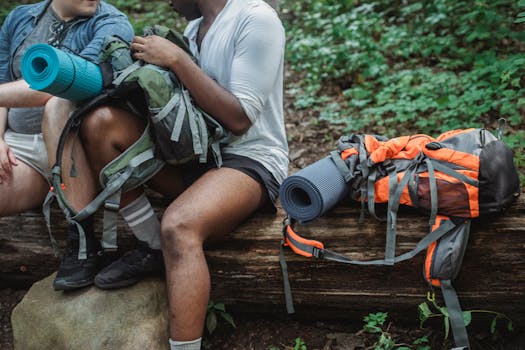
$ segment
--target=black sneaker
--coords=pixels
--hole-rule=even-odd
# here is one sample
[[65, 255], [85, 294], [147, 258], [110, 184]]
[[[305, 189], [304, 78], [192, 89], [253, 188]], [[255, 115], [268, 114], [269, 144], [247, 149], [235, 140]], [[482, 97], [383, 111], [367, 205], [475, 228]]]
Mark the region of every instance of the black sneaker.
[[56, 276], [53, 282], [53, 288], [58, 291], [63, 291], [72, 290], [88, 286], [93, 284], [95, 276], [101, 267], [100, 263], [102, 255], [102, 251], [98, 240], [92, 236], [86, 238], [87, 252], [87, 259], [82, 260], [78, 259], [78, 253], [79, 241], [77, 228], [73, 225], [68, 226], [66, 241], [66, 251]]
[[161, 250], [152, 249], [145, 244], [139, 243], [138, 248], [127, 252], [119, 259], [115, 261], [97, 274], [94, 281], [95, 286], [104, 289], [112, 289], [125, 287], [133, 285], [143, 278], [151, 276], [159, 276], [163, 275], [164, 267]]

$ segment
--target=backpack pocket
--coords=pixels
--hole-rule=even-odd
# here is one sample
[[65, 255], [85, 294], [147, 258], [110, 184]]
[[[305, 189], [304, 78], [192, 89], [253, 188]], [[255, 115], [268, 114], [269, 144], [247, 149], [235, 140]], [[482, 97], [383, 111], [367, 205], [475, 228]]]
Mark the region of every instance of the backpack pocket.
[[499, 140], [495, 140], [485, 145], [480, 154], [479, 179], [479, 207], [481, 213], [500, 213], [506, 209], [520, 194], [520, 185], [518, 173], [514, 164], [512, 150], [503, 142]]

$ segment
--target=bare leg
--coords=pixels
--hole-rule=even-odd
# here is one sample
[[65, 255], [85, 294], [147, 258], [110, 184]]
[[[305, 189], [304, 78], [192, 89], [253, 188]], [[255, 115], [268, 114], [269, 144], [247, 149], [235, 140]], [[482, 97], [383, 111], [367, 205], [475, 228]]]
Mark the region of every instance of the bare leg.
[[162, 221], [162, 245], [166, 270], [169, 304], [170, 326], [170, 335], [173, 340], [186, 341], [197, 339], [202, 335], [210, 289], [210, 277], [203, 250], [203, 242], [210, 237], [219, 237], [229, 232], [264, 203], [266, 198], [263, 186], [242, 172], [229, 168], [211, 169], [184, 192], [167, 208]]
[[17, 166], [13, 166], [11, 176], [0, 184], [0, 216], [5, 216], [17, 214], [41, 206], [48, 191], [49, 187], [42, 175], [25, 163], [19, 160]]
[[[77, 211], [86, 206], [96, 195], [97, 184], [96, 179], [88, 162], [83, 146], [78, 137], [74, 138], [71, 134], [65, 143], [64, 154], [62, 161], [62, 178], [65, 185], [65, 193], [71, 204]], [[70, 101], [55, 97], [48, 101], [46, 105], [42, 125], [42, 129], [49, 161], [50, 168], [54, 165], [56, 160], [56, 151], [62, 131], [74, 106]], [[73, 163], [71, 159], [71, 150], [74, 142], [74, 151], [73, 156], [77, 175], [73, 177], [70, 176], [71, 167]]]
[[[97, 109], [85, 117], [81, 131], [81, 140], [86, 150], [86, 154], [96, 179], [101, 170], [109, 163], [116, 158], [136, 141], [142, 134], [145, 126], [144, 122], [132, 114], [121, 109], [107, 106]], [[134, 190], [123, 193], [121, 200], [121, 208], [136, 198], [143, 192], [142, 187]]]

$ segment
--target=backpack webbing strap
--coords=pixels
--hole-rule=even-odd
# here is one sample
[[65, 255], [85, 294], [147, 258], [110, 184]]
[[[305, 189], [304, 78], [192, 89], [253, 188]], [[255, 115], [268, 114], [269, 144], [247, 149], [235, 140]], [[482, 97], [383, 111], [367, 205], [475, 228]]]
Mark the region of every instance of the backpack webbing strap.
[[[105, 203], [108, 198], [115, 200], [117, 193], [120, 193], [122, 185], [129, 179], [135, 168], [144, 162], [154, 157], [153, 150], [149, 149], [130, 159], [129, 165], [122, 174], [116, 174], [108, 180], [105, 188], [85, 207], [81, 211], [77, 212], [72, 208], [66, 198], [62, 188], [59, 186], [54, 188], [54, 193], [60, 207], [66, 215], [66, 220], [70, 223], [75, 224], [78, 229], [79, 237], [79, 247], [78, 258], [82, 260], [87, 258], [85, 233], [79, 222], [84, 220], [95, 213], [100, 206]], [[103, 244], [110, 249], [116, 248], [116, 227], [118, 207], [115, 211], [113, 204], [112, 208], [116, 215], [106, 214], [109, 210], [105, 210], [104, 219], [104, 227], [109, 229], [104, 231], [102, 240]], [[60, 166], [56, 165], [53, 169], [53, 175], [58, 177], [61, 171]], [[44, 210], [44, 214], [48, 220], [50, 213], [49, 205]], [[121, 194], [118, 194], [119, 199]]]
[[52, 203], [55, 196], [55, 195], [51, 189], [46, 196], [46, 197], [42, 206], [42, 209], [48, 232], [53, 252], [56, 258], [60, 255], [57, 242], [52, 233], [50, 217], [51, 215], [50, 210], [51, 212], [51, 203]]
[[457, 294], [452, 285], [450, 280], [440, 280], [443, 297], [446, 305], [453, 335], [456, 347], [455, 349], [469, 349], [470, 347], [467, 333], [463, 317], [463, 313], [458, 299]]
[[117, 250], [117, 232], [118, 212], [120, 207], [120, 203], [122, 190], [120, 189], [114, 193], [107, 198], [104, 203], [103, 228], [103, 233], [101, 243], [102, 248], [105, 250]]
[[[293, 298], [289, 278], [286, 260], [284, 255], [283, 246], [287, 245], [296, 253], [308, 257], [313, 257], [322, 258], [333, 261], [358, 265], [386, 265], [385, 260], [359, 261], [353, 260], [341, 254], [325, 249], [323, 244], [318, 241], [304, 239], [295, 232], [292, 227], [295, 221], [287, 216], [283, 223], [283, 239], [280, 246], [279, 259], [282, 273], [285, 298], [285, 303], [288, 314], [294, 313]], [[450, 219], [442, 222], [438, 228], [432, 231], [422, 239], [418, 243], [415, 248], [394, 258], [395, 263], [410, 259], [425, 249], [433, 242], [439, 239], [452, 230], [456, 226]]]
[[333, 261], [358, 265], [389, 265], [410, 259], [428, 247], [433, 242], [444, 236], [456, 226], [451, 220], [443, 221], [439, 227], [431, 232], [421, 239], [413, 249], [393, 258], [391, 262], [386, 259], [381, 259], [365, 261], [354, 260], [341, 254], [324, 248], [324, 244], [318, 241], [305, 239], [296, 233], [293, 229], [293, 220], [287, 219], [284, 224], [283, 230], [284, 240], [284, 244], [288, 246], [296, 253], [303, 256], [321, 258]]
[[[183, 98], [185, 102], [188, 107], [188, 113], [190, 113], [188, 117], [189, 124], [192, 136], [193, 146], [194, 153], [200, 155], [200, 161], [205, 163], [206, 159], [206, 155], [204, 150], [206, 147], [202, 143], [199, 137], [199, 132], [198, 127], [203, 125], [198, 125], [194, 117], [195, 111], [192, 103], [190, 97], [188, 90], [183, 90]], [[202, 141], [207, 143], [207, 139]], [[204, 161], [202, 158], [204, 155]]]
[[92, 202], [91, 202], [76, 215], [72, 219], [81, 221], [95, 213], [100, 206], [104, 205], [104, 210], [102, 244], [103, 248], [108, 249], [116, 249], [117, 227], [118, 210], [120, 205], [120, 196], [122, 191], [122, 187], [130, 177], [136, 168], [141, 164], [155, 157], [152, 149], [147, 149], [134, 157], [130, 160], [128, 165], [123, 173], [117, 173], [110, 177], [103, 191], [98, 194]]
[[138, 63], [141, 61], [137, 61], [120, 72], [118, 77], [113, 81], [113, 85], [115, 86], [119, 86], [127, 77], [135, 71], [142, 67], [142, 64]]
[[346, 182], [349, 182], [354, 176], [345, 162], [341, 157], [341, 155], [339, 151], [338, 150], [334, 150], [330, 152], [330, 156], [334, 163]]
[[414, 176], [417, 165], [417, 162], [413, 162], [406, 170], [398, 185], [397, 180], [397, 174], [394, 170], [389, 173], [389, 196], [387, 216], [386, 241], [385, 252], [385, 259], [388, 265], [393, 265], [395, 257], [396, 239], [397, 214], [399, 207], [402, 193], [409, 181]]
[[472, 186], [479, 187], [479, 181], [471, 178], [448, 167], [435, 160], [431, 159], [430, 161], [434, 167], [434, 169], [441, 172], [445, 174], [453, 177]]
[[293, 302], [293, 298], [289, 280], [287, 265], [284, 254], [283, 248], [284, 244], [284, 239], [281, 243], [279, 253], [279, 260], [281, 268], [283, 279], [283, 286], [285, 298], [285, 303], [288, 315], [295, 313]]
[[[366, 179], [370, 175], [370, 171], [368, 165], [368, 156], [364, 138], [360, 138], [359, 149], [359, 163], [361, 167], [362, 178]], [[364, 223], [365, 207], [365, 203], [367, 196], [367, 182], [363, 181], [361, 185], [361, 210], [359, 219], [358, 223]]]
[[[183, 97], [182, 100], [179, 93], [177, 95], [179, 99], [181, 99], [177, 113], [176, 119], [175, 120], [174, 125], [170, 138], [173, 141], [178, 142], [180, 138], [181, 133], [184, 120], [184, 117], [187, 112], [186, 101]], [[175, 101], [175, 98], [172, 98], [171, 101]], [[154, 123], [156, 119], [157, 118], [155, 118]]]
[[[385, 222], [387, 220], [386, 219], [378, 217], [376, 214], [375, 209], [375, 183], [377, 179], [378, 172], [377, 169], [373, 169], [368, 177], [367, 182], [367, 194], [368, 208], [369, 214], [377, 220], [381, 222]], [[395, 179], [397, 185], [397, 181], [394, 177], [394, 181]], [[392, 186], [389, 187], [392, 188]]]
[[429, 222], [430, 228], [435, 224], [437, 215], [438, 207], [438, 203], [437, 184], [435, 174], [434, 166], [429, 158], [425, 158], [425, 164], [427, 165], [427, 169], [429, 176], [429, 188], [430, 192], [431, 210]]

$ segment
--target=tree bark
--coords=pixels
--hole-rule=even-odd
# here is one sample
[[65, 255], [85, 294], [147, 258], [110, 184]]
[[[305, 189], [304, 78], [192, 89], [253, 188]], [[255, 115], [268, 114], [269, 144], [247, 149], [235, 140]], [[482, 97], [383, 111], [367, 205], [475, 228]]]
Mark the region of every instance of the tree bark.
[[[301, 257], [285, 247], [284, 250], [297, 314], [323, 318], [355, 316], [360, 319], [367, 312], [396, 310], [416, 318], [418, 304], [424, 301], [429, 289], [422, 276], [424, 252], [412, 259], [392, 266], [355, 266]], [[516, 321], [525, 319], [525, 200], [522, 196], [503, 216], [481, 218], [473, 222], [469, 243], [459, 275], [454, 284], [464, 309], [486, 309], [504, 313]], [[285, 314], [282, 276], [279, 261], [279, 250], [284, 212], [280, 210], [276, 215], [258, 214], [247, 221], [230, 234], [227, 240], [207, 245], [206, 252], [212, 279], [212, 299], [229, 304], [231, 311], [277, 312], [281, 315]], [[38, 212], [31, 212], [0, 219], [0, 287], [26, 287], [56, 270], [60, 260], [53, 255], [43, 218]], [[362, 260], [382, 258], [385, 244], [385, 225], [369, 217], [363, 225], [358, 223], [359, 209], [356, 205], [339, 207], [310, 225], [296, 228], [304, 236], [322, 241], [326, 248]], [[428, 229], [428, 218], [412, 211], [402, 211], [399, 216], [398, 223], [397, 254], [411, 250]], [[63, 248], [66, 226], [60, 219], [60, 211], [53, 211], [55, 237]], [[128, 250], [133, 241], [125, 224], [121, 221], [119, 225], [119, 245]], [[160, 212], [166, 203], [159, 202], [155, 204]], [[96, 221], [100, 227], [100, 216]]]

